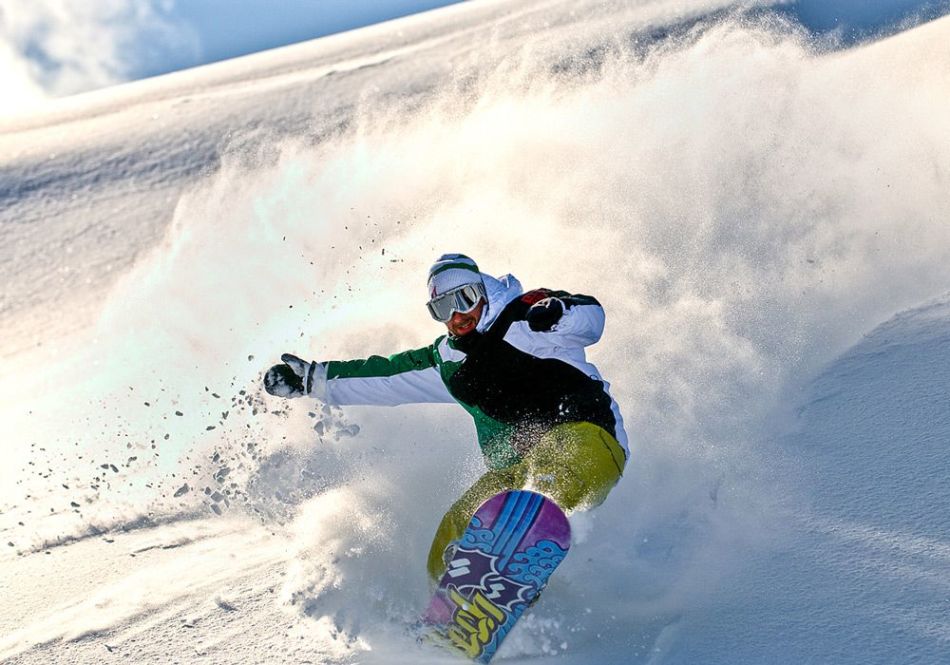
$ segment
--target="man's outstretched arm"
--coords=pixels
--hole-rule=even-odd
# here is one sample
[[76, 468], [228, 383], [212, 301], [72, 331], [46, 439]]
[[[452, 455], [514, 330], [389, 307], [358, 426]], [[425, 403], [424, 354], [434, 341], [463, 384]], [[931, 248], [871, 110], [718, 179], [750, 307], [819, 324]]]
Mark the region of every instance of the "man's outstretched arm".
[[282, 356], [283, 364], [272, 367], [265, 376], [265, 388], [269, 393], [285, 397], [311, 396], [333, 405], [396, 405], [412, 403], [450, 403], [455, 401], [449, 393], [442, 380], [434, 356], [434, 346], [392, 354], [388, 357], [374, 356], [365, 359], [308, 363], [288, 354]]

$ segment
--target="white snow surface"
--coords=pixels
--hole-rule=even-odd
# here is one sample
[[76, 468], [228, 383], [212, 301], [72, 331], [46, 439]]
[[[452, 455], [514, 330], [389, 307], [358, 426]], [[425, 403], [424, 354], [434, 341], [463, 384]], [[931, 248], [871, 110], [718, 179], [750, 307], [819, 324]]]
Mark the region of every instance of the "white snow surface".
[[0, 396], [4, 458], [0, 476], [0, 661], [12, 663], [457, 663], [415, 642], [409, 628], [427, 601], [424, 555], [440, 515], [482, 470], [469, 417], [449, 405], [338, 409], [269, 397], [260, 390], [261, 373], [285, 351], [322, 360], [385, 353], [426, 345], [441, 331], [423, 310], [425, 269], [443, 251], [466, 251], [489, 273], [514, 272], [527, 287], [546, 286], [596, 295], [609, 313], [604, 339], [590, 351], [623, 409], [633, 448], [625, 478], [601, 508], [572, 517], [575, 545], [540, 601], [505, 642], [497, 663], [950, 663], [950, 57], [950, 19], [940, 19], [853, 49], [818, 43], [761, 7], [742, 13], [719, 1], [466, 3], [342, 35], [56, 102], [48, 111], [0, 128]]

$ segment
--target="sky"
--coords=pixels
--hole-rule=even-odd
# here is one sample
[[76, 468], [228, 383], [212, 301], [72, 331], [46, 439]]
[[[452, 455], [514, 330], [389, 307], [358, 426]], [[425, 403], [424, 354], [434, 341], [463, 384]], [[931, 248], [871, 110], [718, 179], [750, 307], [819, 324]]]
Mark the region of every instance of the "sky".
[[256, 0], [39, 0], [0, 0], [0, 117], [39, 109], [49, 99], [83, 92], [315, 38], [454, 3], [458, 0]]
[[[0, 1], [0, 118], [40, 110], [48, 100], [308, 40], [465, 0], [240, 0], [9, 0]], [[950, 10], [950, 0], [839, 0], [831, 4], [825, 0], [787, 0], [784, 8], [815, 33], [837, 31], [846, 42], [874, 34], [879, 27], [920, 13], [938, 15]]]

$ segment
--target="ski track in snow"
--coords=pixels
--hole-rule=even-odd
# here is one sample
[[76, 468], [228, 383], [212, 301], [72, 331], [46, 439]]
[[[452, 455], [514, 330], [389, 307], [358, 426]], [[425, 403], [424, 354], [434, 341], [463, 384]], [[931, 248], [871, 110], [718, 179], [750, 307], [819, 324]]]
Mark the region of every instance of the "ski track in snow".
[[634, 452], [625, 479], [601, 509], [571, 517], [577, 543], [543, 598], [506, 642], [497, 662], [570, 663], [941, 662], [950, 651], [950, 534], [947, 442], [950, 438], [950, 120], [946, 17], [857, 48], [826, 50], [776, 14], [726, 12], [727, 2], [586, 3], [549, 1], [466, 3], [368, 29], [59, 102], [48, 114], [19, 120], [0, 132], [0, 256], [0, 407], [9, 462], [0, 472], [0, 587], [8, 601], [0, 615], [0, 660], [13, 663], [180, 662], [455, 663], [415, 644], [409, 629], [428, 596], [422, 558], [440, 514], [481, 470], [465, 414], [442, 406], [334, 409], [261, 395], [260, 374], [284, 350], [324, 360], [419, 347], [439, 334], [421, 307], [424, 270], [442, 251], [466, 251], [491, 273], [514, 272], [524, 283], [594, 294], [609, 312], [605, 340], [590, 350], [622, 406]]

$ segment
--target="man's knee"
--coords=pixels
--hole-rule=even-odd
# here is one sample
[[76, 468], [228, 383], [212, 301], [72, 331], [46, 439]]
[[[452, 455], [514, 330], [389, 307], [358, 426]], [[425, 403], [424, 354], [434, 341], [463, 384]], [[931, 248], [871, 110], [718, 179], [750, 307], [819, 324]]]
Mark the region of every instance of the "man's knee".
[[547, 493], [566, 510], [593, 507], [602, 503], [621, 477], [625, 462], [625, 454], [616, 439], [599, 426], [586, 422], [559, 424], [544, 435], [536, 448], [529, 453], [527, 461], [531, 467], [533, 483], [543, 492]]

